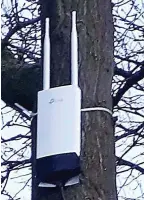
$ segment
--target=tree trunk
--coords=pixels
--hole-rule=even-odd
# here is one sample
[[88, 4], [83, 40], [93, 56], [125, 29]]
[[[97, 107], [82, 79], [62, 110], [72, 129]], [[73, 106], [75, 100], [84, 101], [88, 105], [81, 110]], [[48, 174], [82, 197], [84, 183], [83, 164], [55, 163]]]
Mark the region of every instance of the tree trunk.
[[[99, 0], [81, 0], [77, 1], [67, 0], [60, 0], [52, 1], [41, 0], [42, 37], [44, 34], [44, 21], [46, 17], [50, 17], [51, 54], [51, 86], [54, 87], [56, 86], [70, 84], [70, 41], [71, 19], [71, 14], [72, 10], [77, 10], [77, 25], [79, 45], [79, 84], [82, 91], [82, 108], [102, 106], [107, 108], [112, 109], [111, 86], [113, 71], [113, 27], [112, 16], [111, 1]], [[117, 200], [116, 189], [116, 182], [114, 146], [114, 134], [112, 117], [107, 113], [103, 111], [95, 111], [93, 112], [86, 112], [82, 114], [82, 131], [81, 154], [81, 164], [82, 172], [80, 178], [80, 184], [75, 186], [64, 188], [64, 191], [66, 200], [82, 200], [86, 199], [105, 200]], [[49, 200], [47, 199], [56, 200], [60, 199], [60, 193], [59, 189], [35, 188], [33, 184], [33, 200]], [[42, 38], [42, 45], [43, 43], [43, 36]]]

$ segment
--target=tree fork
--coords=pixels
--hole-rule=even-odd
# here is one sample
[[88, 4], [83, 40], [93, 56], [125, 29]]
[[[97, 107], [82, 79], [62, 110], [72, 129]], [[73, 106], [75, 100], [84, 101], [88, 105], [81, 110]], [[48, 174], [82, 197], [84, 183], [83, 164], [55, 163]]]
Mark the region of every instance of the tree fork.
[[[93, 0], [89, 1], [83, 0], [76, 1], [68, 0], [48, 0], [50, 1], [42, 0], [40, 1], [41, 7], [42, 42], [42, 50], [43, 47], [45, 17], [50, 17], [51, 56], [51, 87], [62, 85], [70, 84], [70, 41], [71, 19], [71, 13], [73, 9], [77, 11], [77, 25], [79, 44], [79, 84], [82, 91], [82, 108], [102, 106], [107, 108], [112, 109], [111, 86], [113, 71], [113, 25], [112, 18], [111, 1], [99, 0]], [[86, 112], [82, 114], [82, 131], [81, 154], [81, 164], [82, 172], [80, 178], [80, 184], [70, 187], [64, 188], [64, 192], [66, 200], [82, 200], [86, 199], [105, 200], [117, 200], [116, 189], [115, 156], [114, 153], [114, 134], [112, 118], [109, 114], [102, 111], [95, 111], [93, 112]], [[55, 200], [62, 199], [60, 191], [58, 188], [53, 189], [37, 187], [35, 176], [35, 157], [35, 150], [36, 120], [34, 121], [32, 130], [33, 134], [33, 169], [32, 200]]]

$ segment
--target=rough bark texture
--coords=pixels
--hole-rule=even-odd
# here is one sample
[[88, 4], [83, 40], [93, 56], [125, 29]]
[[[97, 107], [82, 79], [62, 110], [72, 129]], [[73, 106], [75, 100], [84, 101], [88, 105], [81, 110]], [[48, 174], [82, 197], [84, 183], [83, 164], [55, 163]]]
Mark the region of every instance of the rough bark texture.
[[37, 93], [42, 87], [42, 74], [40, 68], [40, 66], [36, 64], [32, 65], [25, 63], [25, 66], [23, 66], [23, 62], [19, 62], [19, 60], [15, 58], [11, 51], [6, 48], [4, 49], [3, 49], [1, 57], [2, 63], [1, 67], [2, 71], [1, 76], [1, 81], [2, 87], [1, 85], [2, 90], [1, 92], [2, 100], [8, 105], [12, 107], [14, 107], [14, 103], [18, 103], [24, 107], [29, 110], [33, 110], [33, 107], [35, 102], [37, 98]]
[[[74, 8], [77, 12], [77, 25], [79, 40], [79, 84], [82, 91], [82, 108], [101, 106], [112, 109], [111, 86], [113, 71], [112, 65], [113, 59], [113, 28], [111, 6], [110, 0], [107, 1], [103, 0], [89, 0], [91, 1], [83, 0], [76, 1], [68, 0], [63, 0], [51, 1], [41, 0], [42, 24], [42, 35], [44, 35], [44, 20], [46, 16], [50, 17], [51, 25], [50, 23], [51, 45], [52, 52], [51, 57], [51, 86], [56, 86], [68, 84], [70, 83], [70, 36], [71, 16], [71, 12]], [[86, 199], [93, 200], [91, 199], [100, 200], [116, 200], [115, 164], [114, 147], [113, 125], [111, 116], [109, 114], [102, 111], [96, 111], [82, 114], [82, 140], [81, 163], [82, 168], [81, 179], [81, 183], [76, 186], [65, 188], [65, 194], [66, 200], [82, 200]], [[35, 198], [32, 200], [49, 200], [47, 199], [56, 200], [61, 199], [59, 190], [57, 189], [37, 188], [34, 193]]]

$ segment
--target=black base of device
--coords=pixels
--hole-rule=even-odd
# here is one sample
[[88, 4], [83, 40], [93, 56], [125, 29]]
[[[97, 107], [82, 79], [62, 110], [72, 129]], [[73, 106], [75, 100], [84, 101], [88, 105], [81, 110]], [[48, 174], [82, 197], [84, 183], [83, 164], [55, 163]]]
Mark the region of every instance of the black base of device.
[[59, 154], [45, 157], [40, 158], [36, 160], [36, 164], [37, 180], [39, 183], [42, 182], [54, 184], [56, 185], [60, 183], [64, 184], [71, 178], [80, 174], [80, 159], [77, 155], [76, 153], [67, 153], [63, 154]]

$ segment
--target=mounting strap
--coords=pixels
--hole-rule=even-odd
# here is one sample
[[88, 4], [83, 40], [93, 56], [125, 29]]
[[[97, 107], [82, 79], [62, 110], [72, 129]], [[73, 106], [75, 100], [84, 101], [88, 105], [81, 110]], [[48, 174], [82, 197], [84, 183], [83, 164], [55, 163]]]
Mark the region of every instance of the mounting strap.
[[85, 112], [96, 111], [104, 111], [110, 114], [111, 116], [113, 114], [111, 110], [107, 108], [101, 107], [94, 107], [92, 108], [85, 108], [81, 109], [81, 112]]

